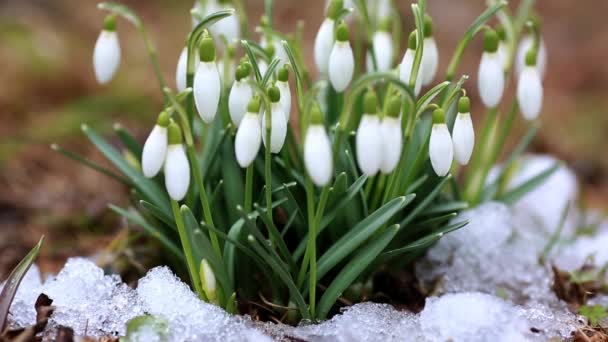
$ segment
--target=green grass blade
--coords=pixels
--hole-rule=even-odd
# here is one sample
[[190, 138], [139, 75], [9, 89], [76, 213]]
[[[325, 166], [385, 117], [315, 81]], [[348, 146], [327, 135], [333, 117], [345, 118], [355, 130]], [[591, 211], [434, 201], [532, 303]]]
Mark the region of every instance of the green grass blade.
[[114, 126], [114, 130], [121, 141], [124, 144], [128, 151], [132, 153], [137, 159], [137, 160], [141, 160], [142, 156], [142, 147], [130, 133], [120, 124], [116, 123]]
[[173, 216], [168, 216], [159, 208], [153, 204], [144, 200], [140, 200], [139, 203], [144, 210], [149, 213], [155, 218], [159, 220], [176, 231], [177, 229]]
[[451, 174], [446, 175], [425, 198], [416, 206], [414, 210], [407, 215], [400, 223], [402, 227], [406, 226], [416, 218], [419, 214], [425, 210], [436, 197], [440, 192], [448, 180], [452, 177]]
[[66, 157], [86, 166], [107, 176], [117, 181], [126, 185], [131, 185], [130, 181], [112, 171], [98, 164], [72, 152], [67, 150], [56, 144], [52, 144], [50, 148]]
[[497, 198], [498, 201], [508, 204], [512, 204], [519, 200], [522, 197], [543, 183], [550, 176], [559, 169], [559, 164], [555, 163], [554, 165], [541, 172], [535, 176], [531, 178], [519, 186], [509, 191]]
[[37, 256], [44, 240], [44, 236], [43, 235], [36, 245], [19, 263], [12, 271], [7, 280], [4, 287], [0, 293], [0, 332], [3, 332], [6, 326], [9, 310], [15, 295], [22, 280], [33, 263]]

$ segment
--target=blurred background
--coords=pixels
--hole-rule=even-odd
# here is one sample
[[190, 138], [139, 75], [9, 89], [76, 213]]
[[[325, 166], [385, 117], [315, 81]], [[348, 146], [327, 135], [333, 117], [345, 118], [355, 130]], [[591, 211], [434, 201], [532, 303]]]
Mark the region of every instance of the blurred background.
[[[115, 122], [125, 126], [143, 142], [156, 119], [162, 100], [139, 33], [128, 23], [119, 20], [118, 29], [122, 50], [122, 63], [115, 79], [106, 88], [96, 84], [92, 69], [92, 54], [105, 14], [96, 8], [96, 0], [0, 0], [0, 279], [5, 278], [8, 272], [44, 233], [47, 238], [39, 263], [44, 272], [58, 271], [68, 256], [97, 254], [101, 259], [119, 254], [133, 265], [142, 268], [132, 250], [121, 248], [126, 224], [106, 208], [108, 203], [125, 204], [128, 199], [128, 191], [117, 183], [52, 151], [49, 146], [54, 142], [104, 164], [104, 159], [83, 136], [79, 127], [83, 121], [110, 138]], [[547, 45], [549, 58], [541, 129], [532, 146], [533, 152], [550, 153], [567, 162], [577, 173], [581, 181], [583, 205], [608, 210], [608, 161], [604, 147], [608, 141], [608, 46], [607, 1], [577, 2], [570, 0], [537, 1], [536, 9], [543, 21], [543, 35]], [[122, 0], [125, 4], [135, 9], [144, 21], [158, 51], [162, 72], [173, 87], [176, 62], [191, 25], [189, 12], [194, 0]], [[485, 8], [485, 0], [430, 0], [428, 10], [435, 20], [435, 34], [440, 50], [440, 70], [444, 70], [459, 39], [469, 25]], [[308, 66], [312, 67], [312, 42], [323, 17], [324, 0], [275, 0], [274, 25], [282, 31], [293, 32], [298, 19], [305, 22], [305, 51]], [[476, 72], [482, 48], [478, 38], [466, 52], [459, 72], [471, 75], [467, 88], [473, 100], [473, 118], [484, 115], [476, 94]], [[256, 24], [263, 10], [263, 0], [245, 0], [251, 26]], [[405, 21], [404, 37], [414, 27], [408, 1], [396, 0]], [[514, 143], [526, 128], [519, 122], [511, 138]], [[511, 80], [507, 96], [512, 97], [515, 87]], [[511, 8], [520, 1], [513, 0]]]

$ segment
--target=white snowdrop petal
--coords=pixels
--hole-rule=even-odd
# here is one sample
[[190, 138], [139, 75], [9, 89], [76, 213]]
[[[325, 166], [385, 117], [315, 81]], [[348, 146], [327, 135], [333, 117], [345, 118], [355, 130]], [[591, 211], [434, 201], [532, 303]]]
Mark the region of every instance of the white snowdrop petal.
[[277, 81], [276, 85], [280, 92], [280, 102], [282, 109], [281, 109], [285, 115], [286, 122], [289, 122], [290, 118], [291, 108], [291, 104], [292, 100], [290, 87], [288, 82]]
[[168, 143], [167, 132], [167, 128], [157, 125], [155, 125], [144, 144], [142, 152], [142, 170], [145, 177], [150, 178], [154, 177], [158, 174], [162, 167], [166, 156]]
[[[407, 49], [405, 53], [399, 68], [400, 70], [400, 80], [406, 84], [409, 84], [413, 66], [415, 54], [415, 50]], [[424, 65], [421, 63], [419, 67], [419, 70], [415, 86], [414, 92], [417, 97], [421, 91], [422, 81], [422, 75], [424, 72]]]
[[382, 153], [382, 161], [380, 167], [381, 171], [386, 174], [391, 173], [397, 165], [401, 156], [402, 148], [402, 139], [401, 124], [399, 118], [385, 117], [382, 121], [381, 125]]
[[454, 157], [460, 165], [466, 165], [469, 161], [474, 147], [475, 135], [470, 113], [458, 113], [456, 117], [452, 133], [452, 138], [454, 146]]
[[248, 111], [245, 115], [237, 131], [235, 141], [235, 153], [237, 161], [242, 168], [248, 167], [255, 159], [261, 145], [262, 137], [262, 133], [259, 120], [259, 115], [256, 113], [249, 113]]
[[[287, 129], [287, 122], [285, 119], [285, 115], [281, 109], [280, 103], [272, 103], [271, 130], [271, 134], [270, 149], [272, 153], [279, 153], [283, 146], [286, 137]], [[266, 139], [266, 112], [262, 117], [262, 140], [266, 149], [268, 146]]]
[[[515, 60], [516, 74], [519, 76], [525, 68], [526, 64], [525, 63], [526, 55], [529, 50], [533, 45], [534, 39], [531, 35], [526, 35], [520, 42], [518, 46], [517, 53]], [[540, 71], [541, 79], [545, 77], [547, 62], [547, 52], [546, 45], [543, 39], [541, 39], [539, 45], [537, 56], [537, 65]]]
[[537, 68], [532, 66], [527, 66], [522, 72], [518, 82], [517, 93], [517, 97], [520, 108], [523, 115], [526, 120], [532, 120], [538, 117], [542, 108], [543, 96], [543, 88], [541, 80], [541, 77]]
[[263, 60], [259, 60], [258, 63], [258, 67], [261, 75], [264, 77], [268, 69], [268, 64]]
[[436, 75], [438, 67], [439, 57], [437, 45], [435, 39], [432, 37], [428, 37], [424, 39], [424, 45], [422, 61], [423, 68], [422, 81], [422, 85], [426, 86], [430, 84], [434, 79]]
[[176, 70], [176, 87], [178, 92], [182, 92], [186, 89], [187, 85], [187, 64], [188, 52], [185, 46], [179, 57]]
[[446, 124], [433, 124], [429, 146], [429, 154], [432, 166], [436, 174], [441, 177], [446, 176], [450, 169], [453, 159], [453, 146], [450, 134]]
[[213, 121], [217, 112], [220, 98], [221, 84], [219, 73], [215, 62], [200, 62], [195, 73], [194, 84], [194, 97], [197, 110], [202, 119], [205, 123], [209, 123]]
[[496, 53], [490, 53], [484, 52], [481, 59], [478, 75], [478, 84], [480, 96], [485, 106], [489, 108], [495, 107], [499, 104], [503, 94], [505, 82], [504, 74], [502, 64], [499, 55]]
[[164, 166], [165, 180], [165, 185], [170, 197], [174, 200], [179, 201], [185, 197], [190, 183], [190, 168], [183, 145], [179, 144], [168, 145], [166, 158]]
[[[228, 42], [232, 43], [240, 39], [240, 23], [238, 17], [238, 15], [234, 14], [216, 22], [215, 24], [211, 25], [209, 29], [212, 34], [216, 39], [220, 39], [221, 36], [225, 37]], [[218, 11], [223, 10], [231, 9], [231, 6], [223, 6], [209, 2], [207, 5], [207, 11], [208, 15]]]
[[499, 43], [497, 53], [499, 57], [501, 64], [504, 69], [507, 65], [509, 60], [509, 49], [507, 43], [506, 43], [502, 41], [500, 42]]
[[382, 147], [382, 143], [380, 131], [380, 123], [377, 115], [370, 115], [364, 114], [361, 119], [356, 135], [356, 154], [359, 167], [364, 174], [368, 176], [374, 176], [379, 170], [382, 159], [382, 155], [381, 151]]
[[121, 50], [117, 33], [114, 31], [110, 31], [102, 30], [96, 42], [93, 57], [93, 62], [96, 79], [101, 84], [106, 84], [112, 79], [119, 67], [121, 59]]
[[[373, 39], [373, 48], [376, 59], [378, 70], [383, 72], [390, 70], [392, 66], [393, 52], [393, 47], [392, 38], [388, 32], [383, 31], [379, 31], [374, 34]], [[368, 54], [369, 62], [368, 66], [368, 70], [373, 70], [373, 61], [370, 54]]]
[[349, 42], [345, 42], [337, 41], [334, 45], [329, 60], [329, 78], [334, 89], [338, 92], [344, 91], [348, 86], [352, 79], [354, 70], [354, 57], [352, 49]]
[[[217, 63], [217, 67], [222, 83], [229, 85], [234, 82], [235, 73], [236, 69], [236, 65], [231, 61], [228, 65], [228, 69], [224, 71], [224, 61], [220, 59]], [[224, 79], [225, 76], [227, 76], [227, 79]], [[224, 74], [227, 73], [227, 75]]]
[[307, 171], [315, 185], [320, 186], [328, 185], [331, 179], [333, 171], [332, 152], [331, 144], [324, 127], [321, 125], [310, 125], [307, 131], [304, 144], [304, 160]]
[[329, 58], [334, 44], [334, 20], [328, 18], [323, 21], [320, 27], [314, 42], [314, 52], [315, 62], [317, 67], [319, 71], [322, 75], [326, 75], [328, 71]]
[[238, 128], [243, 117], [247, 111], [247, 106], [253, 95], [251, 87], [248, 83], [247, 79], [239, 81], [235, 81], [233, 84], [230, 92], [228, 101], [229, 111], [232, 123]]

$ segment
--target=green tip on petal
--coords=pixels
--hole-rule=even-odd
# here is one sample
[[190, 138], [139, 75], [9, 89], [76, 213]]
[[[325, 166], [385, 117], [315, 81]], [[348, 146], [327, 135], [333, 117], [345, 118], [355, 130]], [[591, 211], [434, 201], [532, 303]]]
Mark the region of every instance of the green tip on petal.
[[280, 91], [274, 84], [267, 89], [267, 94], [271, 101], [271, 102], [276, 103], [280, 101]]
[[375, 114], [377, 113], [378, 101], [376, 93], [371, 89], [366, 92], [366, 93], [364, 97], [364, 114]]
[[506, 41], [506, 32], [503, 26], [501, 25], [500, 25], [495, 28], [495, 29], [499, 39], [499, 41]]
[[348, 27], [345, 22], [341, 22], [336, 29], [336, 40], [344, 42], [349, 40], [349, 36], [350, 36]]
[[496, 52], [498, 48], [499, 39], [496, 31], [492, 29], [489, 29], [485, 31], [484, 38], [484, 51], [492, 53]]
[[378, 30], [384, 32], [390, 32], [391, 24], [391, 18], [389, 17], [387, 17], [382, 20], [381, 20], [379, 25]]
[[344, 5], [343, 0], [332, 0], [329, 5], [328, 10], [327, 17], [331, 19], [335, 20], [339, 17], [340, 12], [344, 7]]
[[311, 110], [310, 115], [311, 124], [316, 125], [322, 125], [324, 121], [323, 115], [321, 111], [321, 109], [318, 103], [316, 101], [312, 106]]
[[113, 32], [116, 30], [116, 16], [115, 14], [111, 14], [107, 16], [106, 15], [103, 26], [103, 30]]
[[166, 111], [164, 111], [160, 113], [157, 120], [157, 125], [161, 126], [162, 127], [168, 127], [171, 121], [171, 117], [169, 113]]
[[416, 50], [417, 46], [417, 31], [415, 30], [411, 32], [408, 39], [408, 49], [412, 50]]
[[470, 113], [470, 100], [468, 97], [464, 96], [460, 98], [458, 104], [458, 112], [461, 113]]
[[287, 82], [289, 78], [289, 71], [287, 67], [288, 66], [283, 66], [278, 72], [278, 80], [282, 82]]
[[254, 96], [249, 102], [248, 104], [247, 111], [251, 113], [259, 113], [261, 105], [261, 101], [259, 96]]
[[275, 51], [274, 44], [272, 44], [269, 40], [268, 45], [265, 49], [265, 51], [268, 57], [271, 58], [275, 55]]
[[438, 124], [445, 123], [445, 113], [443, 109], [439, 108], [433, 112], [433, 122], [434, 124]]
[[183, 139], [182, 136], [182, 132], [178, 124], [171, 120], [170, 124], [168, 126], [168, 141], [169, 145], [180, 144], [182, 144]]
[[426, 38], [434, 36], [433, 35], [433, 21], [431, 17], [427, 14], [425, 14], [424, 21], [424, 35]]
[[533, 48], [530, 48], [526, 54], [525, 58], [525, 62], [526, 66], [536, 66], [537, 62], [537, 49]]
[[402, 102], [401, 100], [401, 96], [392, 96], [389, 100], [389, 101], [386, 108], [386, 115], [390, 117], [397, 118], [399, 115], [401, 111], [401, 106]]
[[236, 46], [232, 44], [230, 44], [227, 49], [227, 56], [231, 59], [233, 59], [235, 57], [236, 53]]
[[216, 54], [215, 45], [213, 38], [209, 36], [206, 36], [202, 38], [199, 48], [200, 58], [201, 62], [210, 62], [215, 61]]

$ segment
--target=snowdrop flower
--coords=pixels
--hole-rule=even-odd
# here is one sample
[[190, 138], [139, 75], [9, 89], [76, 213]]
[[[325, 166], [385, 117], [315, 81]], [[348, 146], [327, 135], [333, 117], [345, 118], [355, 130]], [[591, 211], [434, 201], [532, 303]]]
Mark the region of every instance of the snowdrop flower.
[[171, 122], [168, 127], [168, 145], [166, 157], [164, 165], [165, 183], [166, 189], [172, 200], [179, 201], [185, 197], [189, 187], [190, 179], [190, 168], [189, 164], [182, 141], [182, 133], [180, 128], [175, 122]]
[[[280, 61], [279, 68], [284, 66], [289, 60], [287, 53], [283, 47], [280, 40], [268, 38], [266, 35], [263, 35], [260, 44], [263, 48], [267, 49], [269, 45], [273, 47], [274, 54]], [[262, 25], [267, 25], [263, 23]]]
[[422, 85], [427, 86], [432, 82], [436, 75], [438, 67], [439, 59], [439, 55], [437, 45], [435, 40], [433, 36], [433, 22], [429, 15], [425, 15], [424, 26], [424, 33], [425, 37], [423, 42], [424, 46], [423, 45], [422, 68]]
[[[518, 46], [517, 54], [515, 59], [516, 75], [521, 75], [526, 66], [526, 55], [529, 50], [534, 46], [534, 34], [528, 34], [522, 38]], [[540, 37], [538, 49], [537, 54], [537, 67], [541, 75], [541, 79], [545, 77], [547, 62], [547, 53], [545, 41]]]
[[208, 36], [203, 38], [200, 44], [200, 62], [197, 68], [194, 79], [193, 90], [196, 107], [199, 114], [204, 122], [208, 123], [212, 122], [216, 115], [219, 103], [221, 90], [221, 84], [220, 77], [215, 60], [215, 47], [213, 39]]
[[116, 30], [116, 19], [114, 15], [109, 15], [105, 20], [103, 28], [98, 38], [94, 49], [93, 60], [94, 70], [97, 81], [101, 84], [106, 84], [113, 78], [120, 64], [121, 58], [121, 50]]
[[480, 96], [482, 101], [486, 107], [491, 108], [497, 106], [500, 102], [503, 94], [505, 83], [505, 79], [502, 62], [497, 52], [498, 48], [498, 36], [495, 30], [489, 29], [485, 31], [484, 42], [484, 52], [482, 56], [478, 72], [478, 84]]
[[305, 167], [313, 183], [320, 187], [328, 185], [332, 178], [333, 171], [332, 150], [330, 141], [323, 123], [323, 117], [319, 105], [315, 103], [311, 110], [311, 122], [307, 129], [303, 147]]
[[253, 95], [252, 89], [249, 83], [251, 71], [252, 70], [251, 65], [247, 62], [243, 62], [237, 69], [235, 73], [235, 79], [236, 79], [231, 88], [228, 101], [228, 107], [231, 120], [235, 127], [239, 127], [240, 124], [243, 117], [247, 111], [248, 105]]
[[452, 137], [454, 146], [454, 154], [455, 158], [460, 165], [467, 165], [470, 159], [474, 147], [475, 137], [470, 111], [470, 101], [468, 97], [464, 96], [460, 98], [458, 105], [458, 113], [456, 117], [452, 133]]
[[[209, 27], [210, 31], [215, 38], [219, 40], [222, 35], [230, 43], [240, 40], [240, 23], [237, 15], [233, 14], [218, 21]], [[207, 1], [206, 16], [222, 10], [233, 9], [228, 0], [211, 0]]]
[[156, 176], [163, 166], [167, 152], [168, 138], [167, 128], [170, 122], [170, 117], [168, 112], [162, 112], [159, 116], [156, 124], [149, 135], [144, 144], [142, 154], [142, 170], [145, 177], [152, 178]]
[[260, 125], [259, 113], [260, 109], [260, 98], [256, 96], [250, 100], [247, 109], [247, 111], [238, 127], [235, 140], [235, 153], [237, 161], [242, 168], [248, 167], [255, 159], [261, 145], [262, 137], [262, 133]]
[[326, 75], [328, 72], [330, 55], [334, 44], [334, 30], [335, 22], [343, 6], [343, 0], [332, 0], [327, 11], [327, 17], [321, 25], [315, 39], [314, 46], [314, 54], [316, 66], [322, 75]]
[[[188, 52], [187, 47], [184, 47], [179, 57], [176, 69], [176, 88], [179, 92], [183, 92], [187, 87], [187, 66]], [[197, 67], [199, 63], [199, 55], [196, 51], [194, 55], [195, 63], [195, 67]]]
[[541, 73], [537, 64], [537, 52], [533, 47], [528, 53], [526, 57], [526, 65], [519, 78], [517, 90], [517, 97], [520, 109], [525, 119], [530, 120], [536, 119], [540, 113], [542, 107], [543, 97], [543, 88], [541, 78]]
[[[191, 12], [195, 12], [194, 11], [198, 12], [202, 14], [206, 14], [203, 10], [203, 8], [201, 4], [201, 0], [194, 0], [194, 2]], [[200, 22], [196, 16], [192, 15], [192, 27], [193, 29], [200, 24]], [[214, 0], [209, 0], [212, 1], [216, 1]]]
[[[389, 32], [390, 30], [390, 20], [387, 18], [381, 22], [379, 31], [375, 32], [372, 41], [372, 46], [377, 65], [377, 70], [383, 72], [388, 71], [392, 68], [393, 52], [393, 45], [392, 38]], [[370, 71], [375, 70], [372, 54], [368, 51], [366, 58], [366, 62], [367, 70]]]
[[[410, 35], [408, 41], [408, 47], [401, 62], [400, 67], [400, 79], [404, 84], [409, 84], [413, 67], [417, 43], [416, 29]], [[415, 83], [414, 92], [416, 96], [420, 93], [424, 71], [424, 65], [422, 62], [419, 67], [417, 78]]]
[[395, 96], [390, 99], [386, 109], [385, 116], [382, 120], [380, 128], [382, 144], [381, 150], [382, 152], [382, 159], [380, 169], [383, 173], [388, 174], [394, 171], [400, 159], [402, 151], [402, 135], [400, 115], [401, 107], [401, 96]]
[[445, 121], [445, 114], [443, 109], [437, 108], [433, 114], [433, 123], [429, 145], [429, 155], [433, 169], [438, 176], [441, 177], [446, 176], [450, 169], [453, 159], [453, 145], [449, 130]]
[[352, 49], [350, 45], [348, 27], [343, 21], [336, 29], [336, 40], [332, 49], [330, 56], [328, 69], [330, 81], [334, 89], [338, 92], [344, 91], [348, 86], [352, 79], [354, 71], [354, 57]]
[[496, 30], [498, 37], [499, 42], [497, 52], [498, 55], [504, 70], [506, 70], [508, 66], [509, 62], [509, 47], [506, 38], [506, 32], [502, 26], [497, 26]]
[[364, 174], [370, 177], [376, 175], [380, 168], [382, 160], [382, 142], [380, 122], [377, 112], [377, 98], [373, 90], [369, 90], [364, 97], [364, 111], [356, 135], [356, 154], [359, 167]]
[[287, 122], [285, 118], [285, 115], [282, 111], [282, 107], [280, 103], [280, 97], [281, 95], [279, 90], [275, 85], [268, 88], [268, 95], [271, 101], [271, 126], [270, 147], [266, 140], [266, 132], [268, 128], [267, 126], [266, 117], [267, 113], [265, 112], [262, 118], [262, 139], [265, 147], [270, 149], [272, 153], [279, 153], [281, 150], [285, 141], [287, 130]]
[[292, 102], [290, 86], [288, 81], [289, 79], [289, 71], [287, 66], [283, 66], [278, 72], [277, 80], [276, 85], [280, 92], [280, 102], [282, 109], [282, 111], [285, 115], [286, 122], [289, 122], [290, 118], [291, 108], [291, 102]]
[[200, 278], [204, 293], [210, 303], [217, 303], [217, 287], [216, 278], [214, 274], [213, 270], [210, 265], [206, 259], [202, 259], [200, 267]]
[[[234, 81], [234, 77], [236, 72], [235, 57], [235, 45], [229, 45], [225, 52], [226, 56], [218, 60], [217, 65], [218, 71], [220, 75], [221, 82], [225, 85], [231, 85]], [[226, 58], [228, 60], [227, 65], [227, 70], [224, 69], [224, 63], [226, 62]]]

